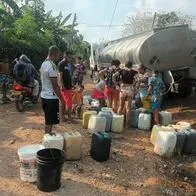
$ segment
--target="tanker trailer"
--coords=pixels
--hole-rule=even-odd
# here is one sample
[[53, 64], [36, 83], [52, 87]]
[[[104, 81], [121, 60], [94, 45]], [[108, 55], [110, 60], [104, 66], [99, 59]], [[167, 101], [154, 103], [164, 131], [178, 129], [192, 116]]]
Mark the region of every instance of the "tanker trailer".
[[156, 70], [160, 71], [163, 75], [164, 80], [167, 85], [172, 84], [172, 92], [177, 94], [181, 97], [186, 97], [190, 95], [192, 91], [192, 88], [196, 86], [196, 32], [188, 28], [188, 25], [182, 25], [180, 26], [176, 26], [164, 28], [157, 28], [150, 31], [116, 40], [107, 43], [103, 49], [99, 53], [98, 62], [100, 65], [110, 63], [112, 59], [119, 59], [123, 65], [128, 61], [132, 61], [134, 65], [141, 64], [145, 65], [148, 69], [152, 70]]

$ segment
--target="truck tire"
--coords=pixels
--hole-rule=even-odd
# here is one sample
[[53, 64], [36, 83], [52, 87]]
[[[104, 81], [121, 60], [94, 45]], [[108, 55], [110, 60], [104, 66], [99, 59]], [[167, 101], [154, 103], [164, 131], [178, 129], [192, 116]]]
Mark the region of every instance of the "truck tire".
[[181, 98], [186, 98], [192, 94], [192, 85], [189, 86], [181, 84], [179, 86], [178, 92], [178, 96]]
[[180, 98], [184, 98], [185, 96], [186, 91], [186, 87], [182, 84], [179, 84], [178, 89], [178, 97]]
[[192, 90], [192, 86], [185, 86], [185, 89], [184, 98], [186, 98], [190, 96], [191, 96], [193, 88]]

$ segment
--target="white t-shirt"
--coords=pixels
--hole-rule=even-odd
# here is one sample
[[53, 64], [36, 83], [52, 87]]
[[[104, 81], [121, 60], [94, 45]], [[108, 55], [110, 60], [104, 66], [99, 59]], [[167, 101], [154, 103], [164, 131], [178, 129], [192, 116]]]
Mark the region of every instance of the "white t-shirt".
[[41, 98], [48, 99], [58, 99], [58, 98], [54, 91], [50, 78], [57, 77], [57, 73], [56, 66], [52, 61], [47, 60], [43, 62], [40, 69], [41, 78], [42, 88], [41, 94]]

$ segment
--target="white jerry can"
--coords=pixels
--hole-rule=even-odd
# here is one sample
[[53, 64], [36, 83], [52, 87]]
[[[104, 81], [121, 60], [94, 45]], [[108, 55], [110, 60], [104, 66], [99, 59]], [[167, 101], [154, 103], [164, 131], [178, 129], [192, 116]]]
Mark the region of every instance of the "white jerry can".
[[89, 120], [92, 115], [97, 115], [97, 112], [95, 111], [87, 111], [83, 113], [83, 128], [87, 129], [88, 128]]
[[64, 143], [64, 139], [62, 135], [60, 134], [53, 135], [47, 134], [45, 134], [43, 138], [42, 143], [45, 147], [46, 148], [54, 148], [58, 149], [63, 150]]
[[154, 152], [159, 155], [162, 156], [167, 157], [171, 157], [173, 155], [177, 140], [177, 137], [175, 132], [165, 131], [159, 131], [157, 134], [156, 140], [155, 143]]
[[157, 135], [159, 131], [166, 131], [175, 132], [175, 129], [173, 127], [169, 126], [154, 125], [152, 129], [150, 141], [154, 146], [155, 144], [155, 140], [156, 142]]
[[191, 129], [191, 124], [187, 122], [181, 121], [179, 122], [177, 122], [176, 125], [172, 125], [175, 130], [177, 131], [181, 131], [185, 129]]
[[89, 120], [88, 127], [88, 129], [92, 131], [93, 132], [99, 131], [100, 132], [105, 132], [106, 128], [106, 118], [101, 116], [96, 115], [92, 115]]
[[172, 123], [172, 114], [170, 112], [164, 111], [160, 111], [162, 112], [159, 112], [160, 117], [160, 121], [161, 125], [166, 126], [167, 126]]
[[64, 144], [65, 158], [67, 160], [77, 160], [81, 159], [82, 153], [82, 147], [83, 139], [82, 135], [78, 132], [67, 132], [62, 136], [64, 136], [64, 140], [65, 146]]
[[124, 125], [124, 115], [119, 115], [115, 114], [113, 115], [112, 124], [112, 129], [111, 127], [112, 132], [119, 133], [121, 133], [123, 131]]
[[140, 113], [139, 115], [138, 122], [138, 128], [142, 130], [150, 130], [151, 126], [151, 114], [144, 113]]
[[92, 99], [90, 95], [84, 95], [83, 98], [83, 103], [85, 106], [89, 106], [90, 104], [90, 100]]

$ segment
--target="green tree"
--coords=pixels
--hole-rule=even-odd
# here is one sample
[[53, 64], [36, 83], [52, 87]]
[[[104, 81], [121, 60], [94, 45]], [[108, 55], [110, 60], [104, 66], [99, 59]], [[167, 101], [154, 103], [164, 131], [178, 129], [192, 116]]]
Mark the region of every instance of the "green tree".
[[194, 18], [193, 16], [184, 14], [180, 12], [176, 13], [177, 12], [168, 12], [170, 13], [166, 13], [156, 14], [154, 26], [160, 28], [162, 28], [175, 25], [183, 25], [188, 24], [190, 28], [192, 27], [192, 23]]
[[144, 8], [142, 11], [136, 11], [135, 15], [127, 17], [127, 21], [124, 25], [123, 32], [122, 30], [122, 35], [125, 36], [141, 33], [143, 32], [152, 30], [152, 28], [164, 28], [164, 27], [180, 25], [188, 24], [191, 29], [192, 25], [192, 22], [194, 17], [189, 15], [182, 14], [181, 12], [175, 13], [177, 12], [161, 13], [157, 13], [155, 14], [151, 11]]
[[136, 10], [135, 14], [131, 16], [128, 16], [127, 19], [126, 23], [124, 25], [123, 32], [122, 30], [122, 35], [125, 36], [136, 34], [146, 31], [148, 31], [152, 29], [153, 18], [153, 14], [152, 11], [145, 9], [141, 10]]
[[[53, 16], [51, 11], [46, 13], [45, 10], [44, 0], [20, 0], [16, 1], [10, 0], [5, 0], [1, 2], [0, 11], [0, 39], [1, 43], [0, 47], [0, 51], [2, 55], [6, 55], [10, 58], [14, 58], [22, 53], [26, 53], [33, 61], [35, 64], [39, 65], [46, 55], [48, 48], [51, 44], [55, 44], [59, 47], [62, 52], [66, 50], [71, 50], [74, 54], [79, 55], [88, 59], [89, 53], [89, 44], [84, 41], [83, 37], [76, 28], [78, 26], [76, 13], [75, 15], [69, 14], [64, 18], [61, 11], [58, 16]], [[18, 6], [17, 2], [20, 2], [21, 7]], [[73, 19], [71, 22], [70, 20], [73, 15]]]

